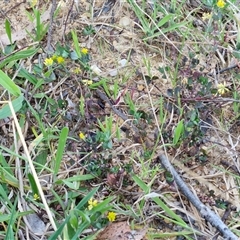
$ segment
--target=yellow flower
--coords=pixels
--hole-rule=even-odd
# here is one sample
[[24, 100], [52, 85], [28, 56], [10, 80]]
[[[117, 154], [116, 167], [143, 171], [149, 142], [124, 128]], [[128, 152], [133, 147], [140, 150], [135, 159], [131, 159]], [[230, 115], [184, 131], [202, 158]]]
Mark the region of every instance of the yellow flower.
[[217, 93], [221, 94], [219, 95], [224, 95], [224, 93], [229, 91], [228, 87], [227, 89], [226, 87], [226, 83], [225, 81], [222, 85], [222, 83], [218, 84], [217, 89], [218, 87]]
[[73, 69], [73, 71], [76, 75], [77, 74], [81, 73], [81, 71], [80, 67], [77, 67]]
[[85, 140], [85, 136], [81, 131], [79, 134], [79, 138], [83, 140]]
[[81, 52], [83, 55], [87, 55], [88, 53], [88, 49], [87, 48], [83, 48], [82, 47]]
[[62, 56], [58, 56], [56, 59], [58, 63], [59, 64], [65, 63], [63, 62], [65, 61], [64, 58]]
[[36, 5], [38, 1], [36, 0], [32, 0], [31, 3], [31, 7], [37, 6]]
[[113, 212], [109, 212], [107, 216], [108, 220], [111, 222], [115, 221], [116, 217], [117, 214]]
[[88, 202], [89, 206], [88, 204], [88, 208], [90, 211], [93, 207], [97, 206], [98, 202], [97, 200], [93, 200], [93, 198], [91, 198]]
[[39, 199], [41, 197], [37, 196], [39, 195], [35, 193], [33, 197], [35, 201]]
[[47, 58], [44, 60], [44, 64], [47, 66], [51, 66], [53, 63], [53, 59], [51, 58]]
[[85, 84], [83, 85], [89, 85], [93, 84], [93, 81], [91, 80], [83, 80], [81, 81]]
[[226, 4], [227, 3], [223, 0], [218, 0], [217, 5], [219, 8], [224, 8]]
[[204, 12], [202, 16], [202, 19], [203, 21], [208, 20], [212, 17], [212, 13], [206, 13]]

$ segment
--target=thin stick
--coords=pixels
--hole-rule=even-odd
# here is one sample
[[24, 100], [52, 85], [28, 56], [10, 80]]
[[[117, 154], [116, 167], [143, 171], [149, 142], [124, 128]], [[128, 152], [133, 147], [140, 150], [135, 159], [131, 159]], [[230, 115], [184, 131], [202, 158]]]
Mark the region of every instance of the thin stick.
[[198, 197], [193, 194], [187, 186], [185, 182], [183, 181], [169, 161], [165, 155], [162, 154], [158, 156], [158, 157], [160, 161], [164, 168], [172, 174], [177, 185], [179, 189], [187, 198], [196, 208], [200, 213], [202, 217], [218, 230], [223, 236], [225, 240], [238, 240], [238, 238], [224, 223], [218, 216], [200, 201]]
[[52, 6], [50, 14], [50, 20], [48, 32], [47, 45], [47, 50], [49, 53], [52, 52], [51, 42], [52, 38], [53, 23], [54, 13], [56, 9], [56, 0], [52, 0]]
[[66, 20], [65, 20], [63, 33], [62, 37], [62, 41], [64, 44], [65, 40], [65, 34], [68, 20], [71, 12], [73, 8], [74, 2], [74, 0], [72, 0], [72, 2], [70, 6], [69, 10], [67, 14]]

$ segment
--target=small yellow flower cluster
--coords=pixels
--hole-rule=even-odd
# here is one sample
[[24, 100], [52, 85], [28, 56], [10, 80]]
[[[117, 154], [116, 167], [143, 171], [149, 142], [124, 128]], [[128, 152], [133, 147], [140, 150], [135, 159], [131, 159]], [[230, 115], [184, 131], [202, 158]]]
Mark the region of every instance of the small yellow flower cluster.
[[80, 67], [76, 67], [73, 69], [73, 73], [78, 74], [82, 73], [81, 72], [81, 71]]
[[88, 201], [88, 209], [91, 210], [93, 209], [93, 207], [97, 206], [98, 202], [97, 200], [93, 200], [93, 198], [89, 198], [91, 199]]
[[88, 49], [87, 48], [83, 48], [82, 47], [81, 52], [83, 55], [87, 55], [88, 53]]
[[59, 63], [57, 64], [62, 64], [66, 61], [65, 60], [62, 56], [58, 56], [54, 55], [50, 58], [46, 58], [44, 61], [44, 64], [47, 66], [52, 66], [54, 62]]
[[53, 55], [52, 57], [53, 61], [58, 63], [59, 64], [65, 63], [63, 62], [65, 61], [64, 58], [61, 56]]
[[38, 1], [37, 0], [33, 0], [30, 2], [31, 6], [32, 7], [36, 6]]
[[91, 80], [82, 80], [83, 84], [85, 85], [89, 85], [93, 84], [93, 81]]
[[229, 92], [229, 90], [226, 86], [226, 82], [225, 81], [222, 85], [222, 83], [218, 84], [217, 89], [218, 87], [217, 93], [221, 95], [224, 95], [226, 93], [224, 92]]
[[37, 193], [36, 192], [33, 197], [36, 202], [39, 198], [40, 199], [39, 195]]
[[218, 0], [217, 3], [217, 7], [222, 8], [224, 8], [226, 4], [227, 3], [223, 0]]
[[206, 13], [204, 12], [202, 16], [202, 20], [205, 21], [211, 19], [212, 15], [212, 13]]
[[109, 212], [107, 216], [108, 220], [111, 222], [115, 221], [116, 217], [117, 214], [113, 212]]
[[60, 64], [64, 63], [65, 60], [64, 59], [62, 56], [58, 56], [57, 59], [58, 64]]
[[[88, 202], [88, 209], [91, 210], [98, 205], [98, 201], [93, 199], [94, 198], [90, 198], [90, 200]], [[115, 221], [116, 217], [117, 214], [113, 212], [108, 212], [107, 217], [110, 222], [111, 222]]]
[[47, 66], [51, 66], [53, 63], [53, 59], [51, 58], [47, 58], [44, 60], [44, 64]]
[[85, 136], [81, 131], [79, 134], [79, 138], [83, 140], [85, 140], [86, 137]]

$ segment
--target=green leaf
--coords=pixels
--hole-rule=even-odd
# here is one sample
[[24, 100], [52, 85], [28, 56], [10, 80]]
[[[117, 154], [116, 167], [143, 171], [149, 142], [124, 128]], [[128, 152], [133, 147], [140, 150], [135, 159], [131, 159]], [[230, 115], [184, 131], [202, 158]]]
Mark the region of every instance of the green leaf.
[[28, 173], [28, 177], [31, 187], [33, 194], [34, 195], [35, 194], [39, 195], [38, 187], [37, 186], [34, 178], [32, 174], [30, 173]]
[[11, 212], [11, 216], [8, 226], [6, 233], [6, 235], [4, 239], [14, 239], [14, 234], [13, 230], [14, 222], [15, 224], [17, 218], [17, 214], [15, 208], [16, 210], [16, 206], [18, 202], [18, 198], [17, 196], [14, 202], [14, 205]]
[[174, 134], [173, 143], [175, 146], [178, 142], [180, 138], [183, 133], [184, 129], [183, 120], [183, 118], [178, 124], [176, 128], [175, 129]]
[[2, 154], [1, 152], [0, 154], [0, 166], [2, 166], [9, 174], [14, 176], [14, 174], [12, 170], [12, 167], [9, 166], [7, 161], [5, 159], [3, 155]]
[[41, 40], [41, 35], [42, 27], [40, 15], [40, 11], [38, 10], [35, 11], [36, 23], [36, 33], [37, 37], [36, 35], [36, 40], [39, 41]]
[[67, 127], [64, 127], [61, 131], [59, 138], [59, 142], [56, 155], [54, 170], [54, 174], [57, 174], [59, 170], [63, 154], [65, 147], [68, 134], [69, 130]]
[[76, 32], [72, 30], [71, 32], [74, 44], [75, 50], [77, 54], [78, 58], [81, 58], [82, 55], [81, 54], [80, 46], [78, 40], [78, 38]]
[[38, 48], [36, 49], [32, 48], [34, 49], [29, 49], [17, 52], [14, 54], [10, 56], [3, 60], [0, 64], [0, 68], [4, 67], [7, 64], [13, 61], [18, 61], [16, 60], [24, 59], [30, 57], [34, 55], [38, 52], [39, 49]]
[[[4, 119], [8, 117], [12, 116], [12, 113], [10, 109], [9, 104], [7, 104], [3, 106], [0, 110], [0, 119]], [[17, 112], [21, 109], [24, 98], [23, 95], [20, 95], [20, 96], [12, 101], [12, 104], [15, 112]]]
[[5, 21], [5, 27], [6, 33], [8, 37], [11, 44], [12, 44], [12, 40], [11, 27], [10, 23], [7, 18]]
[[33, 75], [26, 70], [27, 69], [21, 68], [18, 74], [18, 76], [25, 78], [34, 85], [36, 85], [38, 81], [38, 79]]
[[98, 205], [94, 207], [91, 211], [94, 213], [100, 212], [103, 213], [113, 208], [112, 207], [110, 204], [111, 201], [113, 201], [114, 197], [108, 197], [108, 198], [101, 202], [97, 204]]
[[72, 228], [76, 231], [78, 226], [78, 219], [76, 215], [74, 214], [72, 214], [70, 218], [69, 222]]
[[48, 239], [51, 240], [57, 240], [59, 235], [61, 234], [63, 230], [65, 225], [67, 224], [65, 223], [68, 223], [70, 219], [70, 216], [68, 216], [65, 220], [59, 227]]
[[75, 190], [79, 189], [79, 182], [89, 180], [95, 178], [94, 176], [90, 174], [85, 174], [87, 175], [79, 175], [68, 178], [67, 179], [59, 180], [56, 181], [56, 184], [60, 184], [63, 183], [69, 187], [70, 188]]
[[66, 179], [62, 180], [65, 181], [84, 181], [89, 180], [94, 178], [94, 176], [90, 174], [87, 174], [83, 175], [76, 175], [72, 177], [70, 177]]
[[159, 207], [163, 209], [166, 214], [173, 219], [174, 219], [178, 222], [183, 224], [183, 225], [187, 226], [187, 224], [183, 221], [181, 217], [176, 214], [175, 213], [175, 212], [170, 209], [159, 197], [153, 197], [152, 199]]
[[147, 194], [149, 193], [150, 189], [138, 176], [134, 175], [132, 177], [133, 179], [140, 188]]
[[98, 187], [96, 188], [95, 188], [92, 190], [80, 201], [76, 207], [76, 209], [80, 210], [89, 200], [89, 199], [93, 197], [96, 192], [98, 191], [99, 187]]
[[167, 14], [166, 16], [159, 21], [157, 25], [158, 25], [159, 28], [162, 26], [172, 18], [174, 16], [171, 14]]
[[9, 91], [9, 92], [15, 96], [19, 96], [21, 93], [21, 91], [19, 87], [9, 78], [7, 74], [5, 74], [1, 69], [0, 72], [0, 83], [3, 87], [4, 88]]

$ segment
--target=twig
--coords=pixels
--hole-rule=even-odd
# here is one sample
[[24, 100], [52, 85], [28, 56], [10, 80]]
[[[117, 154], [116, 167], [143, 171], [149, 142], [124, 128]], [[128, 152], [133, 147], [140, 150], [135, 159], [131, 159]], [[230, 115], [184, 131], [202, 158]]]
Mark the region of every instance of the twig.
[[238, 238], [223, 222], [218, 216], [200, 201], [198, 197], [193, 194], [187, 186], [185, 182], [183, 181], [169, 161], [165, 155], [162, 154], [158, 156], [158, 157], [160, 161], [164, 168], [172, 174], [177, 185], [179, 189], [187, 198], [196, 208], [200, 213], [202, 217], [218, 230], [223, 236], [225, 240], [237, 240]]
[[52, 6], [50, 14], [50, 20], [48, 32], [47, 43], [47, 50], [48, 52], [52, 52], [51, 42], [52, 38], [53, 23], [54, 13], [56, 9], [56, 0], [52, 0]]
[[[216, 74], [220, 74], [226, 71], [239, 67], [239, 64], [234, 64], [234, 65], [227, 67], [217, 71]], [[211, 76], [214, 74], [210, 73], [207, 75]]]
[[64, 24], [64, 28], [62, 38], [62, 42], [65, 42], [65, 35], [67, 24], [68, 19], [70, 15], [71, 10], [72, 11], [74, 3], [74, 0], [72, 0], [72, 2], [70, 6], [69, 11], [68, 11], [66, 19]]
[[221, 164], [229, 168], [230, 168], [238, 174], [240, 174], [240, 172], [236, 166], [235, 165], [231, 165], [228, 161], [223, 160], [219, 162], [221, 163]]
[[[232, 210], [231, 206], [230, 205], [229, 203], [228, 206], [223, 215], [221, 219], [222, 219], [222, 220], [224, 223], [229, 216]], [[218, 236], [219, 236], [219, 232], [217, 233], [216, 234], [212, 239], [213, 240], [217, 240]]]
[[127, 124], [137, 133], [139, 132], [138, 128], [131, 123], [128, 122], [129, 118], [121, 111], [115, 108], [112, 103], [111, 103], [109, 99], [104, 93], [97, 89], [96, 91], [97, 95], [101, 98], [101, 100], [108, 103], [115, 114], [116, 114], [120, 117], [125, 121], [126, 121]]
[[16, 4], [17, 5], [15, 5], [10, 9], [6, 12], [4, 14], [5, 16], [15, 8], [22, 4], [23, 3], [25, 3], [27, 1], [25, 0], [21, 2]]

